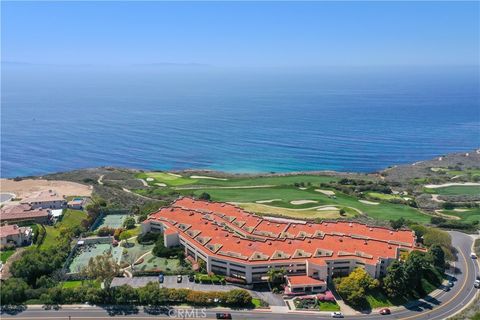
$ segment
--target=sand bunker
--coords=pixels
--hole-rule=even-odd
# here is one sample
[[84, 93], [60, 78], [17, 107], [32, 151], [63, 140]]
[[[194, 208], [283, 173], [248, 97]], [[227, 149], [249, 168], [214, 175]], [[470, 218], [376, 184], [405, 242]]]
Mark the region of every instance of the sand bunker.
[[190, 176], [190, 178], [195, 179], [203, 179], [220, 180], [225, 181], [229, 179], [223, 178], [212, 177], [206, 176], [202, 176], [192, 175], [194, 176]]
[[357, 200], [360, 202], [366, 204], [372, 205], [376, 205], [380, 204], [378, 202], [374, 202], [365, 200]]
[[178, 174], [170, 173], [166, 173], [169, 175], [181, 178], [182, 176]]
[[311, 200], [294, 200], [289, 202], [294, 205], [299, 205], [311, 203], [316, 203], [319, 201]]
[[268, 200], [264, 200], [254, 201], [257, 203], [261, 204], [265, 203], [269, 203], [277, 201], [281, 201], [283, 199], [272, 199]]
[[448, 183], [437, 185], [432, 184], [426, 185], [424, 186], [427, 188], [440, 188], [452, 186], [480, 186], [480, 183], [470, 182], [467, 182], [463, 183]]
[[166, 187], [167, 185], [164, 183], [155, 183], [155, 185], [162, 187]]
[[150, 182], [154, 181], [154, 178], [149, 177], [145, 179], [147, 180], [146, 181]]
[[465, 209], [455, 208], [454, 211], [457, 212], [466, 212], [471, 211], [469, 209]]
[[299, 187], [300, 190], [307, 190], [307, 188], [305, 187]]
[[338, 208], [333, 206], [324, 206], [326, 207], [321, 207], [316, 210], [318, 211], [325, 211], [338, 210]]
[[335, 194], [335, 192], [330, 190], [316, 189], [314, 190], [317, 192], [319, 192], [325, 195], [330, 196], [334, 196]]

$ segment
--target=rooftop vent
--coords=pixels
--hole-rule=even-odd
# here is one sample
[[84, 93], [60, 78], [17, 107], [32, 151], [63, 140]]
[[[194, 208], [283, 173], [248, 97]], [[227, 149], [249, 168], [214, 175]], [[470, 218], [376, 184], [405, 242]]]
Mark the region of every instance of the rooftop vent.
[[292, 227], [295, 228], [296, 226], [297, 225], [293, 224]]
[[348, 226], [353, 227], [353, 224], [351, 223], [348, 224], [350, 225]]
[[268, 245], [272, 245], [272, 242], [269, 242]]
[[229, 236], [227, 232], [225, 235], [225, 237], [228, 237]]
[[339, 242], [343, 242], [343, 239], [341, 238], [339, 238]]
[[242, 242], [239, 240], [238, 239], [237, 244], [240, 244]]
[[267, 222], [267, 225], [270, 225], [270, 222]]
[[370, 231], [373, 231], [373, 228], [369, 228]]
[[311, 243], [311, 240], [306, 241], [309, 243]]
[[390, 231], [390, 235], [393, 235], [393, 231]]
[[248, 246], [252, 246], [252, 243], [249, 243]]
[[279, 227], [281, 225], [277, 224], [276, 227]]
[[364, 244], [367, 245], [369, 243], [366, 241], [364, 241]]
[[291, 244], [293, 242], [289, 241], [288, 240], [288, 244]]

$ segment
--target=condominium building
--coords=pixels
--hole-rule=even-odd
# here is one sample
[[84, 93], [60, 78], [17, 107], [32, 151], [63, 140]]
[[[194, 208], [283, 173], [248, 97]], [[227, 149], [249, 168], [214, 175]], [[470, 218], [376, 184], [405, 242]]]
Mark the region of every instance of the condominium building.
[[370, 226], [359, 223], [344, 221], [325, 221], [320, 223], [259, 216], [231, 204], [196, 200], [184, 197], [177, 200], [170, 207], [166, 207], [151, 215], [142, 225], [142, 232], [157, 231], [163, 232], [165, 245], [169, 247], [182, 245], [186, 254], [196, 260], [202, 259], [206, 264], [207, 271], [241, 279], [248, 285], [268, 280], [268, 271], [273, 268], [286, 270], [289, 292], [320, 292], [326, 290], [326, 285], [333, 277], [346, 275], [357, 267], [362, 267], [373, 277], [377, 278], [385, 274], [388, 266], [393, 260], [398, 259], [401, 251], [409, 251], [417, 248], [414, 232], [410, 230], [392, 230], [387, 228]]

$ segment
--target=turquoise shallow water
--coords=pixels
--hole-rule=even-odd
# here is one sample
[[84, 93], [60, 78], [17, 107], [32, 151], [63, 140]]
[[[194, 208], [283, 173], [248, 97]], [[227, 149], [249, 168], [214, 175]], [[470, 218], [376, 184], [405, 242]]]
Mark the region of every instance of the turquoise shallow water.
[[469, 150], [480, 147], [480, 98], [478, 72], [472, 68], [444, 69], [342, 70], [291, 71], [285, 70], [221, 70], [214, 68], [182, 70], [147, 68], [102, 69], [90, 67], [61, 68], [57, 67], [9, 66], [2, 69], [1, 172], [2, 177], [38, 174], [105, 165], [155, 169], [207, 168], [236, 172], [276, 172], [309, 170], [374, 171], [393, 164], [414, 162], [450, 152]]

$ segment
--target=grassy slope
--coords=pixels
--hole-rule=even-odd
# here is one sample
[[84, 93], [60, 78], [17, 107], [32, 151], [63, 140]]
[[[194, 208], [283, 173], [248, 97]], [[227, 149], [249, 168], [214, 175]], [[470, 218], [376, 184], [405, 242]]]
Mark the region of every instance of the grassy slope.
[[390, 194], [386, 194], [374, 192], [367, 192], [368, 196], [381, 200], [387, 200], [398, 199], [402, 199], [402, 197], [398, 195]]
[[[199, 195], [204, 192], [210, 193], [213, 200], [241, 203], [248, 209], [257, 208], [264, 213], [268, 212], [269, 206], [293, 209], [306, 209], [324, 205], [331, 205], [339, 208], [346, 207], [354, 208], [374, 218], [386, 220], [397, 219], [401, 217], [422, 223], [430, 221], [430, 216], [423, 214], [419, 211], [406, 205], [394, 204], [380, 201], [380, 205], [370, 205], [359, 202], [357, 198], [335, 191], [336, 195], [335, 199], [315, 191], [315, 187], [310, 187], [306, 190], [301, 190], [293, 186], [294, 183], [310, 183], [317, 187], [320, 183], [339, 180], [337, 177], [312, 175], [297, 175], [265, 177], [237, 178], [232, 178], [228, 180], [192, 179], [188, 177], [179, 177], [163, 173], [153, 172], [138, 174], [139, 178], [153, 177], [155, 181], [147, 182], [153, 187], [148, 190], [134, 190], [140, 194], [145, 195], [152, 194], [165, 195], [171, 192], [172, 188], [184, 195]], [[332, 219], [340, 216], [334, 211], [318, 211], [314, 209], [298, 213], [298, 211], [284, 210], [285, 215], [293, 214], [293, 217], [310, 218], [318, 217]], [[316, 200], [316, 203], [297, 205], [290, 204], [291, 200]], [[259, 200], [283, 199], [282, 200], [258, 206], [255, 202]], [[254, 188], [240, 189], [222, 189], [222, 187], [237, 187], [240, 186], [250, 186]], [[356, 211], [352, 209], [347, 209], [347, 216], [353, 216]], [[168, 187], [158, 187], [154, 183], [166, 183]], [[257, 188], [253, 186], [272, 186], [264, 188]]]
[[[261, 200], [278, 199], [283, 200], [274, 202], [267, 204], [287, 208], [309, 208], [324, 205], [336, 205], [342, 207], [352, 207], [358, 209], [374, 218], [384, 220], [397, 219], [401, 217], [419, 222], [429, 222], [430, 216], [423, 214], [419, 211], [406, 205], [394, 204], [386, 202], [382, 202], [378, 205], [370, 205], [359, 202], [357, 199], [348, 195], [336, 192], [336, 199], [331, 198], [318, 192], [314, 191], [314, 187], [306, 190], [302, 190], [292, 187], [277, 187], [273, 188], [234, 189], [200, 189], [193, 192], [198, 195], [205, 191], [210, 194], [213, 200], [219, 201], [240, 202], [250, 203]], [[319, 202], [300, 205], [293, 205], [289, 202], [293, 200], [314, 200]]]
[[15, 249], [11, 249], [9, 250], [5, 250], [0, 252], [0, 258], [2, 263], [5, 263], [10, 256], [15, 252]]
[[476, 221], [474, 220], [480, 221], [480, 208], [465, 208], [465, 210], [469, 210], [464, 212], [460, 212], [452, 210], [444, 210], [440, 211], [444, 214], [460, 217], [463, 221], [471, 222], [469, 221]]
[[56, 239], [60, 234], [60, 230], [62, 226], [66, 226], [71, 227], [78, 225], [80, 225], [82, 220], [86, 218], [87, 214], [84, 211], [67, 209], [61, 221], [54, 226], [45, 226], [46, 231], [46, 235], [44, 240], [41, 246], [43, 248], [47, 248], [52, 246], [56, 244]]

